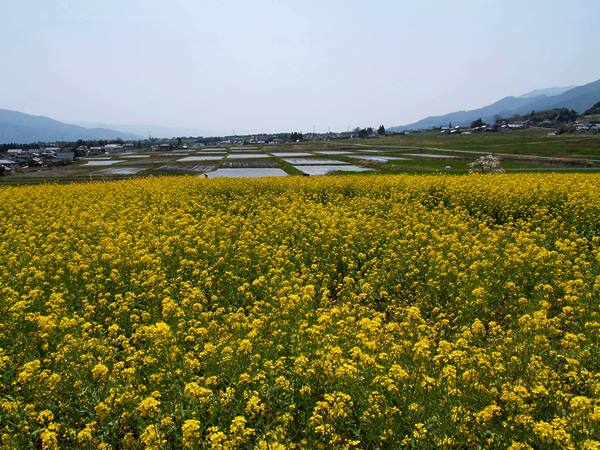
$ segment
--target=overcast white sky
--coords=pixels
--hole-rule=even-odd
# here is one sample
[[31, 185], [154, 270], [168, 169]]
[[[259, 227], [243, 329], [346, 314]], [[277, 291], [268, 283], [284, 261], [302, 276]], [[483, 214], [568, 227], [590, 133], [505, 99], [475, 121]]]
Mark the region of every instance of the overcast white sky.
[[45, 115], [61, 120], [131, 124], [153, 124], [193, 128], [207, 135], [267, 131], [315, 130], [345, 130], [349, 127], [384, 124], [390, 126], [411, 122], [429, 115], [482, 106], [508, 95], [518, 95], [537, 88], [581, 84], [600, 78], [600, 0], [456, 0], [452, 1], [342, 0], [0, 0], [0, 108]]

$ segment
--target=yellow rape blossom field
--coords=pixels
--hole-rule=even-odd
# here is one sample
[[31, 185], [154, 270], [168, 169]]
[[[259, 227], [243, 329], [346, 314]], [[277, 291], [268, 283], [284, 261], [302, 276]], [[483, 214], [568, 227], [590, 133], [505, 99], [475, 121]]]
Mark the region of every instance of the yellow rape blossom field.
[[600, 296], [600, 176], [592, 174], [522, 174], [482, 176], [357, 176], [246, 180], [208, 180], [186, 177], [141, 179], [118, 182], [2, 188], [0, 194], [0, 447], [4, 448], [160, 449], [181, 448], [248, 449], [415, 448], [598, 449], [600, 444], [599, 300]]

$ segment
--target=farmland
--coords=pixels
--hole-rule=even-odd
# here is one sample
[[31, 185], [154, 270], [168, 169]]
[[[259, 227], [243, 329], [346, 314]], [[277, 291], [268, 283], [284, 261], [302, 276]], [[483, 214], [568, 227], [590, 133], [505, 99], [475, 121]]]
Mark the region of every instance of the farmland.
[[63, 185], [0, 187], [0, 443], [7, 448], [216, 448], [220, 449], [347, 448], [598, 448], [600, 380], [598, 350], [600, 273], [600, 178], [597, 174], [509, 174], [488, 176], [388, 175], [241, 180], [170, 177]]
[[129, 151], [78, 158], [74, 163], [65, 166], [20, 168], [10, 175], [0, 177], [0, 185], [93, 181], [179, 174], [213, 177], [248, 177], [302, 175], [319, 175], [334, 171], [349, 173], [360, 171], [365, 174], [398, 173], [425, 173], [438, 172], [461, 174], [468, 172], [470, 163], [480, 156], [492, 153], [498, 155], [505, 171], [600, 171], [600, 136], [591, 134], [567, 134], [548, 137], [548, 130], [532, 128], [518, 131], [448, 135], [431, 131], [364, 139], [353, 139], [239, 146], [227, 145], [212, 147], [201, 146], [195, 147], [191, 139], [189, 148], [168, 150], [134, 149]]

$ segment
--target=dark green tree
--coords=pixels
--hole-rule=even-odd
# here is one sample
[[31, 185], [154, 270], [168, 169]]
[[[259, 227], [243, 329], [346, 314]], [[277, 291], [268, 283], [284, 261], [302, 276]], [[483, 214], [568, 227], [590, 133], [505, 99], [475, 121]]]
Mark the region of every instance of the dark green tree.
[[476, 128], [484, 126], [485, 124], [482, 119], [483, 118], [479, 118], [471, 122], [471, 128]]
[[294, 142], [303, 140], [303, 134], [298, 132], [292, 132], [289, 137], [289, 140]]

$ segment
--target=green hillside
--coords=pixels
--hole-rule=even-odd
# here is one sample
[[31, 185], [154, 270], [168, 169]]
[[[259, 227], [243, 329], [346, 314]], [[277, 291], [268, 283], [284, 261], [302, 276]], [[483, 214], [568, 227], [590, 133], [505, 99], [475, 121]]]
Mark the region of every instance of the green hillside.
[[584, 115], [599, 115], [600, 113], [600, 101], [596, 103], [596, 104], [586, 111], [585, 111]]

